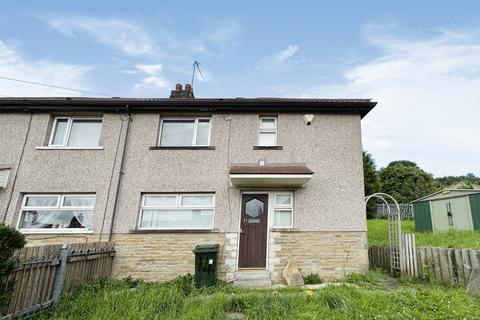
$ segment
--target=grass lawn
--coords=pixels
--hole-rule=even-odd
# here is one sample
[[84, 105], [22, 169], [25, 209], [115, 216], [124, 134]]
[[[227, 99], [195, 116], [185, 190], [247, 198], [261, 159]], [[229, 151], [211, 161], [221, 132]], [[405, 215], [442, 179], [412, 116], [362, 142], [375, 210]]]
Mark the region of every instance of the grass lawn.
[[304, 289], [271, 289], [267, 290], [241, 289], [224, 284], [211, 288], [198, 290], [193, 287], [192, 278], [188, 276], [178, 278], [169, 283], [161, 284], [111, 280], [93, 282], [80, 287], [63, 297], [53, 309], [40, 315], [37, 319], [190, 319], [194, 320], [209, 319], [228, 319], [227, 315], [232, 312], [241, 313], [247, 319], [429, 319], [480, 319], [480, 300], [468, 296], [463, 288], [455, 287], [445, 287], [429, 284], [404, 284], [398, 287], [388, 288], [377, 283], [371, 276], [351, 275], [348, 280], [355, 285], [346, 284], [308, 291]]
[[[417, 246], [437, 247], [454, 248], [463, 248], [480, 249], [480, 232], [476, 231], [453, 231], [437, 233], [426, 232], [416, 233], [416, 240]], [[369, 245], [381, 245], [388, 244], [388, 225], [387, 220], [381, 219], [373, 219], [371, 220], [367, 220], [368, 236]], [[415, 233], [415, 225], [414, 221], [402, 221], [402, 232], [407, 233]]]

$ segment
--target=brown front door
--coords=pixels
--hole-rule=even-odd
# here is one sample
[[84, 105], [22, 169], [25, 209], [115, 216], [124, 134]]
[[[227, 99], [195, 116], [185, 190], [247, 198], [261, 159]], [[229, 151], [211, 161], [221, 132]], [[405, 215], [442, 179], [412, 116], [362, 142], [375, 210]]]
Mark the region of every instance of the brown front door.
[[244, 194], [242, 197], [241, 224], [239, 259], [239, 268], [265, 268], [266, 266], [267, 229], [268, 209], [268, 194]]

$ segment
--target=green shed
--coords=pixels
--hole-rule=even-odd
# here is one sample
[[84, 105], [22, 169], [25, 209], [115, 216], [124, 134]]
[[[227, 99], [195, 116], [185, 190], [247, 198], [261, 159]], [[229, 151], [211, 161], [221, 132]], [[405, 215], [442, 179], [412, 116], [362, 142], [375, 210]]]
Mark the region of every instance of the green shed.
[[446, 189], [413, 201], [413, 206], [415, 221], [416, 232], [436, 232], [447, 231], [451, 229], [460, 230], [480, 230], [480, 189]]

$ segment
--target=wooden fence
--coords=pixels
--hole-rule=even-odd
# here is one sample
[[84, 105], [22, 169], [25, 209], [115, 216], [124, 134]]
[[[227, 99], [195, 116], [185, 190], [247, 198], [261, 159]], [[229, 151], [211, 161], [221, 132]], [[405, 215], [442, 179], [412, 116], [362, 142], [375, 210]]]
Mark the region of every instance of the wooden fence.
[[[473, 268], [480, 268], [480, 250], [425, 247], [415, 248], [415, 265], [412, 266], [411, 270], [418, 270], [415, 272], [407, 273], [407, 275], [418, 276], [444, 282], [454, 282], [466, 285], [468, 281], [471, 272]], [[370, 265], [374, 267], [382, 268], [386, 270], [390, 270], [390, 259], [389, 261], [390, 248], [385, 246], [373, 246], [369, 248], [369, 257]]]
[[16, 252], [15, 257], [18, 262], [17, 266], [1, 289], [4, 290], [8, 287], [9, 283], [13, 285], [13, 294], [8, 306], [4, 310], [0, 310], [0, 320], [23, 316], [37, 312], [50, 306], [59, 299], [62, 292], [66, 292], [76, 285], [83, 281], [104, 277], [110, 277], [115, 253], [113, 242], [94, 242], [92, 243], [84, 243], [28, 247]]
[[[409, 203], [401, 203], [400, 205], [399, 203], [401, 220], [410, 220], [414, 218], [413, 204]], [[388, 206], [384, 203], [380, 203], [376, 205], [376, 210], [375, 217], [378, 218], [383, 218], [387, 217], [388, 211]], [[394, 204], [390, 204], [390, 210], [396, 212], [396, 208]]]

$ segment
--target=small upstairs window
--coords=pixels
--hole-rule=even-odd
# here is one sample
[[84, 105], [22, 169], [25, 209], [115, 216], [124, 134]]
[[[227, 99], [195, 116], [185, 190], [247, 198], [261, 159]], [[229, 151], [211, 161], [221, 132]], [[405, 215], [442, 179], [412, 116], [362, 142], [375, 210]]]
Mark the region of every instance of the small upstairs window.
[[87, 118], [65, 117], [56, 117], [54, 120], [52, 131], [49, 142], [49, 146], [54, 147], [79, 147], [81, 148], [98, 147], [102, 125], [102, 119], [98, 118]]
[[277, 117], [267, 117], [261, 116], [259, 124], [259, 133], [258, 146], [277, 146]]
[[160, 131], [160, 140], [159, 142], [160, 146], [171, 147], [207, 146], [211, 145], [210, 144], [211, 118], [166, 118], [162, 119]]

